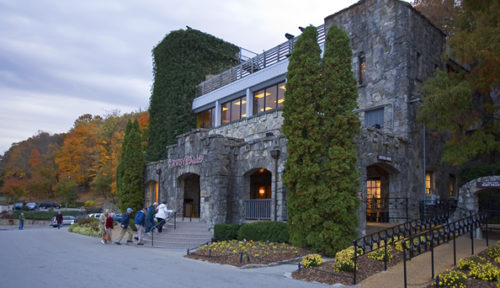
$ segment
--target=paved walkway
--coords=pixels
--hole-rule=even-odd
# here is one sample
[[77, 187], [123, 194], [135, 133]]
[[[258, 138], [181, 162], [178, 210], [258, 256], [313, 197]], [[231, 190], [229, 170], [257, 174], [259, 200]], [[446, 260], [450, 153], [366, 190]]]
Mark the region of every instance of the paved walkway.
[[[407, 273], [407, 287], [425, 287], [432, 282], [431, 255], [430, 251], [413, 258], [411, 261], [406, 261]], [[362, 288], [389, 287], [404, 287], [404, 265], [401, 261], [400, 263], [388, 269], [388, 271], [378, 273], [366, 279], [360, 283], [358, 287]], [[441, 272], [453, 267], [453, 240], [446, 244], [442, 244], [434, 249], [434, 275], [438, 275]], [[458, 264], [459, 259], [470, 256], [472, 251], [471, 246], [471, 241], [470, 236], [463, 236], [456, 239], [456, 260]], [[480, 240], [474, 239], [474, 254], [477, 254], [486, 248], [486, 239]], [[489, 243], [490, 247], [495, 244], [495, 240], [490, 239]]]

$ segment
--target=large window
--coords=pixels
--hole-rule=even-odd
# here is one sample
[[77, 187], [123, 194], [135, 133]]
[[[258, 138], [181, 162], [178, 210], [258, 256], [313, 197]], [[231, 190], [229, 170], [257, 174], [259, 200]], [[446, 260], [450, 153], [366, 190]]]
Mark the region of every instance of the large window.
[[456, 179], [455, 175], [451, 174], [449, 176], [449, 196], [455, 196], [455, 185]]
[[244, 96], [239, 98], [238, 98], [229, 102], [223, 103], [221, 106], [221, 120], [222, 124], [224, 124], [244, 118], [246, 118], [246, 100]]
[[377, 199], [381, 198], [381, 180], [377, 178], [373, 178], [375, 179], [371, 179], [367, 180], [366, 184], [367, 186], [367, 195], [368, 199], [373, 198], [377, 198]]
[[379, 129], [383, 129], [384, 127], [384, 109], [383, 107], [379, 109], [370, 110], [365, 112], [365, 126]]
[[210, 108], [212, 109], [205, 110], [196, 114], [197, 118], [196, 128], [210, 128], [215, 127], [215, 108]]
[[285, 81], [276, 85], [270, 86], [258, 91], [254, 92], [254, 98], [253, 113], [254, 115], [265, 112], [277, 109], [282, 108], [283, 104], [285, 100], [284, 95], [285, 90], [286, 92]]

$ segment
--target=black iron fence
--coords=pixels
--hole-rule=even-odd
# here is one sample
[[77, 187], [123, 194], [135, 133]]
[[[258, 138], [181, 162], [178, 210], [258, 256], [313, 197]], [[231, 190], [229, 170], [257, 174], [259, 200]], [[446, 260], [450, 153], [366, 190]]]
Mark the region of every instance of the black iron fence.
[[390, 222], [393, 220], [409, 220], [409, 199], [406, 197], [393, 197], [373, 198], [375, 197], [366, 199], [366, 211], [367, 221], [380, 222]]
[[269, 199], [255, 199], [245, 200], [244, 205], [245, 203], [245, 218], [247, 219], [262, 220], [271, 220], [271, 213], [272, 199], [268, 198]]

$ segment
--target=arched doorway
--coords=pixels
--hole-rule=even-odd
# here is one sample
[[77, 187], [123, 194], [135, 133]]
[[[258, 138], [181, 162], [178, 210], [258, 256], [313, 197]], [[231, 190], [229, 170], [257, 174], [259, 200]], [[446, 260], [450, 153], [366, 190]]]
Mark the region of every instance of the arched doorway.
[[493, 224], [500, 224], [500, 188], [486, 188], [477, 192], [477, 198], [478, 196], [479, 212], [480, 214], [487, 213], [488, 217], [488, 223]]
[[252, 170], [246, 174], [246, 179], [249, 191], [248, 200], [245, 200], [245, 210], [244, 214], [246, 219], [251, 220], [271, 220], [272, 194], [272, 175], [270, 171], [264, 168], [258, 168]]
[[367, 176], [365, 184], [367, 193], [366, 208], [366, 218], [367, 222], [389, 222], [389, 211], [388, 206], [390, 177], [390, 173], [380, 165], [375, 164], [367, 167]]
[[[457, 208], [451, 218], [455, 220], [468, 216], [470, 212], [474, 213], [478, 213], [481, 208], [481, 198], [486, 199], [482, 201], [486, 201], [495, 202], [494, 198], [498, 199], [496, 194], [500, 193], [500, 175], [494, 175], [492, 176], [486, 176], [472, 180], [463, 185], [459, 188]], [[484, 203], [483, 210], [487, 209], [488, 205]], [[492, 221], [488, 218], [488, 222]]]
[[196, 174], [189, 173], [182, 176], [180, 180], [181, 180], [183, 188], [184, 199], [183, 208], [183, 217], [191, 217], [200, 218], [200, 176]]
[[154, 181], [149, 181], [146, 186], [146, 193], [144, 198], [146, 207], [148, 207], [154, 203], [152, 202], [158, 202], [158, 182]]

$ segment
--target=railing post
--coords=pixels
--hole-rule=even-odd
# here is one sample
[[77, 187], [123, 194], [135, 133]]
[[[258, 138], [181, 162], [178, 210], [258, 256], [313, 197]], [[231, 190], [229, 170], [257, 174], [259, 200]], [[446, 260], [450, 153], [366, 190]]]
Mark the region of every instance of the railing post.
[[404, 288], [407, 288], [407, 275], [406, 258], [406, 244], [404, 240], [402, 240], [401, 243], [402, 243], [403, 251], [403, 259], [404, 277]]
[[385, 249], [384, 254], [385, 252], [384, 257], [384, 271], [387, 271], [387, 257], [388, 259], [387, 250], [387, 244], [388, 246], [387, 239], [387, 235], [385, 235], [384, 244], [385, 244], [384, 247], [384, 251]]
[[455, 233], [454, 231], [452, 236], [453, 240], [453, 252], [454, 262], [454, 266], [456, 266], [456, 240]]
[[357, 240], [355, 240], [353, 241], [354, 257], [354, 263], [353, 280], [353, 284], [356, 284], [356, 279], [357, 263]]
[[[431, 244], [430, 242], [431, 250], [431, 263], [432, 277], [434, 280], [434, 238], [434, 234], [431, 228]], [[438, 234], [438, 238], [439, 240], [439, 236]]]
[[474, 255], [474, 230], [473, 225], [471, 222], [469, 225], [470, 232], [471, 244], [471, 252], [472, 254], [470, 255]]

